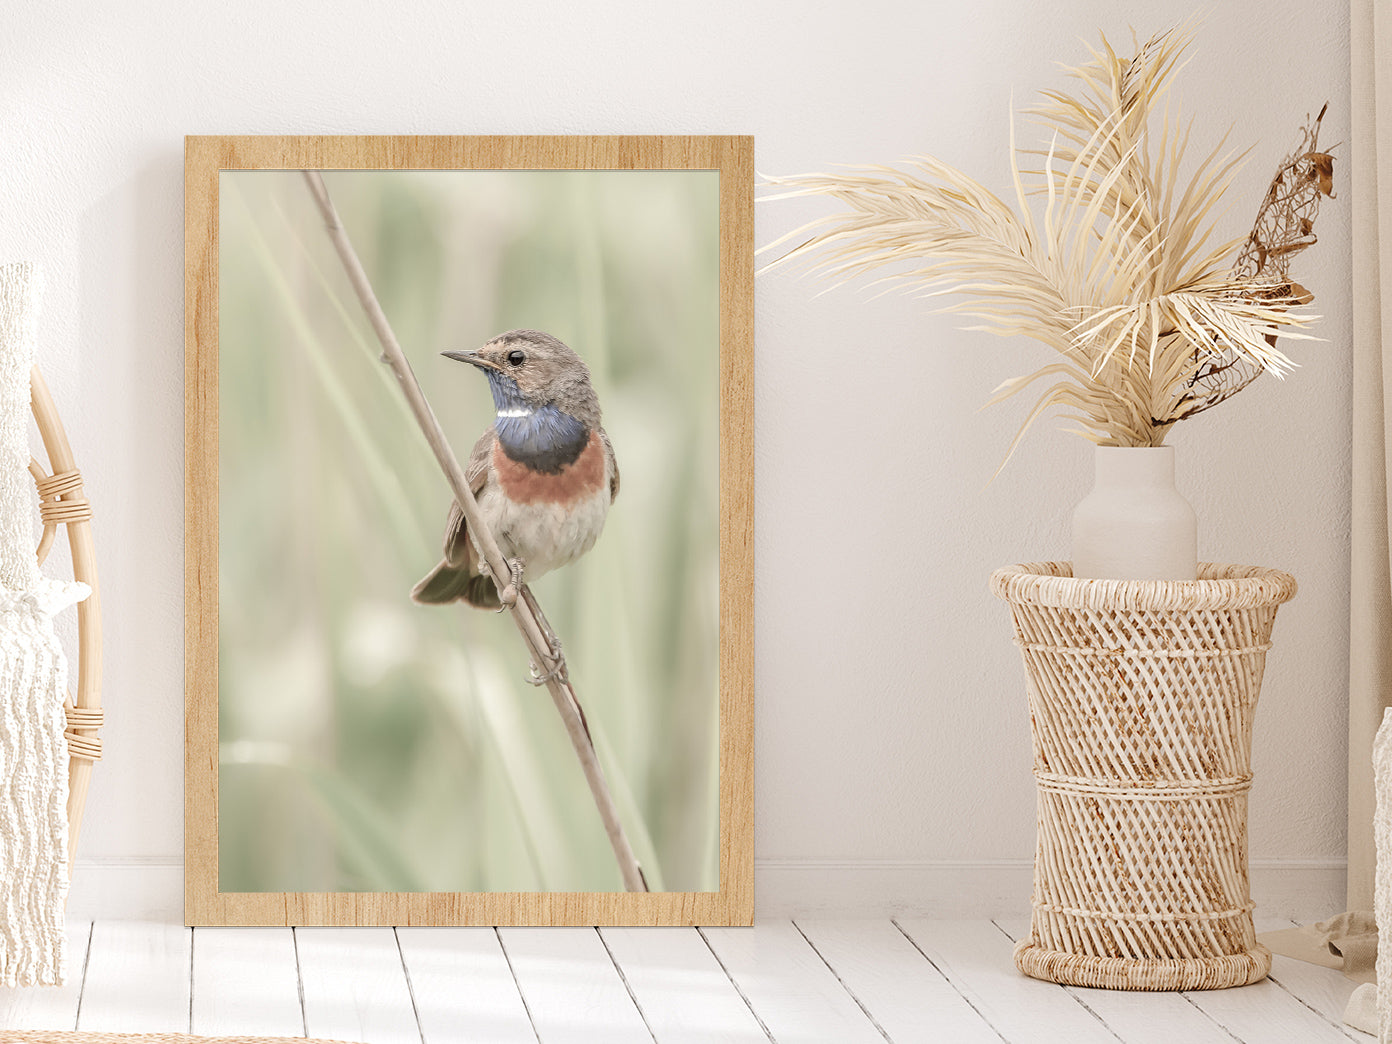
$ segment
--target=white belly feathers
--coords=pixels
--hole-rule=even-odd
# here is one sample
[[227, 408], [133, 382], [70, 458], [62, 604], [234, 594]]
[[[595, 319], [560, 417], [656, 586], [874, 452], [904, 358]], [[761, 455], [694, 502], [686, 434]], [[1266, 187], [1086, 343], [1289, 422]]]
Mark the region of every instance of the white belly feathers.
[[610, 504], [610, 492], [607, 483], [579, 503], [517, 503], [502, 495], [495, 484], [486, 487], [479, 500], [480, 510], [498, 542], [505, 557], [521, 559], [524, 564], [524, 579], [530, 581], [573, 561], [591, 549], [602, 531]]

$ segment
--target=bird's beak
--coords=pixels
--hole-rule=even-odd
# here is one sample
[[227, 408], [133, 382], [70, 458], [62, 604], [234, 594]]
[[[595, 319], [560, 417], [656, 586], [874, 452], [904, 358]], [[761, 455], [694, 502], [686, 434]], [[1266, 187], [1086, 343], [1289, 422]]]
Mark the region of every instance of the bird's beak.
[[441, 355], [449, 359], [468, 363], [485, 370], [496, 370], [499, 368], [495, 364], [482, 357], [475, 351], [455, 351], [451, 350], [442, 352]]

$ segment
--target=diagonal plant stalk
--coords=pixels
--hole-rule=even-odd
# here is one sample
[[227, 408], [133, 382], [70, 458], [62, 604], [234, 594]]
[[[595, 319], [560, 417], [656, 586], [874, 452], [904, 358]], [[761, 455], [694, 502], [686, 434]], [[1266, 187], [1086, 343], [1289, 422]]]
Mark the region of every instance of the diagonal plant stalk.
[[[512, 573], [491, 532], [484, 522], [461, 467], [415, 377], [379, 303], [318, 171], [304, 170], [303, 175], [324, 220], [329, 235], [362, 306], [383, 348], [382, 359], [390, 368], [446, 478], [499, 590]], [[533, 610], [535, 596], [517, 598], [510, 611], [531, 656], [543, 676], [574, 747], [604, 826], [627, 891], [648, 891], [642, 871], [626, 835], [596, 753], [579, 701], [568, 678], [557, 676], [558, 662]]]

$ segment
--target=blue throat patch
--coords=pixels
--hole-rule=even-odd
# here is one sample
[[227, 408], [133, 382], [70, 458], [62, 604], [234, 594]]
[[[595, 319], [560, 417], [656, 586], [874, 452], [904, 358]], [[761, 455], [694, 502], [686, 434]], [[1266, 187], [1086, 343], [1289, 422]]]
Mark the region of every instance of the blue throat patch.
[[514, 379], [494, 370], [486, 370], [498, 415], [494, 426], [500, 443], [509, 458], [540, 472], [554, 474], [575, 461], [588, 443], [589, 431], [582, 422], [551, 404], [535, 407], [525, 401]]

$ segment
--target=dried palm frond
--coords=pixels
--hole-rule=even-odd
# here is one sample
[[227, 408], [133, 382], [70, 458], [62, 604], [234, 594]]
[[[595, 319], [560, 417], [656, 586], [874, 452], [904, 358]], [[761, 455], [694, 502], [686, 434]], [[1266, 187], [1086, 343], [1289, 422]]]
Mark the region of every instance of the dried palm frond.
[[1047, 91], [1043, 103], [1027, 112], [1053, 131], [1047, 150], [1016, 149], [1013, 125], [1009, 144], [1016, 157], [1043, 157], [1037, 170], [1014, 164], [1012, 203], [1007, 203], [967, 174], [933, 157], [917, 158], [902, 168], [883, 166], [850, 167], [843, 173], [766, 178], [766, 184], [784, 189], [764, 199], [829, 195], [848, 210], [813, 221], [760, 250], [783, 251], [765, 270], [790, 261], [808, 261], [812, 271], [844, 281], [889, 266], [885, 280], [931, 296], [952, 295], [944, 310], [976, 317], [975, 330], [1033, 337], [1056, 349], [1065, 359], [1001, 384], [991, 402], [1010, 397], [1039, 380], [1052, 377], [1014, 441], [1049, 407], [1062, 407], [1081, 424], [1083, 435], [1103, 445], [1160, 445], [1172, 424], [1200, 410], [1195, 384], [1237, 364], [1282, 376], [1295, 364], [1274, 345], [1315, 318], [1294, 308], [1303, 302], [1281, 270], [1231, 268], [1228, 259], [1240, 241], [1213, 244], [1212, 215], [1244, 159], [1220, 142], [1185, 180], [1179, 174], [1193, 125], [1165, 111], [1156, 130], [1156, 115], [1192, 35], [1180, 27], [1147, 40], [1130, 59], [1118, 56], [1105, 37], [1089, 62], [1067, 72], [1082, 84], [1078, 92]]

